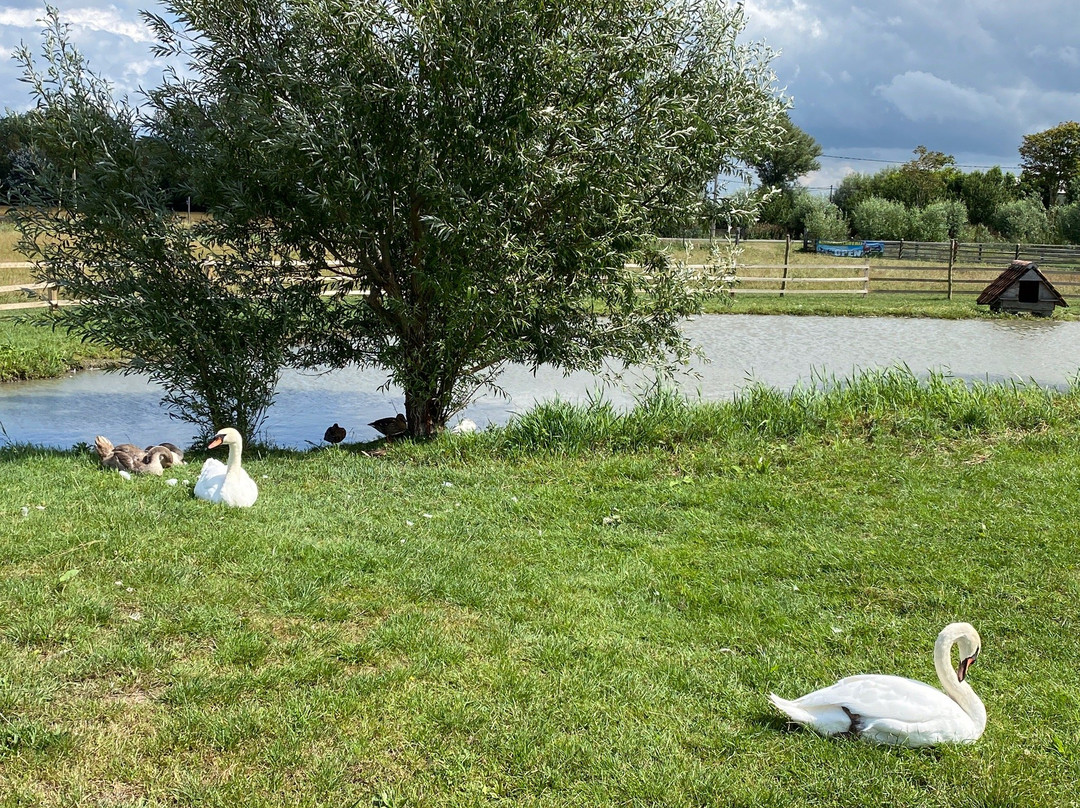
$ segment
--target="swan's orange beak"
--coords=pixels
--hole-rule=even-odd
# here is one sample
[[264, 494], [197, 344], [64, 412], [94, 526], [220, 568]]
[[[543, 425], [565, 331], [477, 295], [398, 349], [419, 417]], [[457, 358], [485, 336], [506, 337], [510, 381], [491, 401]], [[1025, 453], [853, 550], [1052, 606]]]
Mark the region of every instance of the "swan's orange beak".
[[962, 682], [965, 680], [968, 670], [975, 662], [979, 652], [977, 650], [971, 656], [961, 660], [957, 669], [957, 673], [958, 681]]
[[212, 449], [222, 444], [222, 438], [219, 434], [219, 436], [215, 436], [207, 446], [207, 449]]

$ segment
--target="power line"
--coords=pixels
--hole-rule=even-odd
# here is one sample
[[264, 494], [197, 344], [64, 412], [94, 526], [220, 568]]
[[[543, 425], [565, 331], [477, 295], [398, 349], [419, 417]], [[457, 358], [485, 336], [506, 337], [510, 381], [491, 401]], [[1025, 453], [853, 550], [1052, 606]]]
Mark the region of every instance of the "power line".
[[[869, 162], [896, 165], [905, 163], [909, 161], [879, 159], [860, 157], [831, 155], [823, 154], [817, 156], [821, 158], [856, 161]], [[956, 167], [961, 168], [969, 168], [988, 169], [997, 167], [1006, 170], [1022, 170], [1021, 166], [982, 165], [968, 164], [951, 164]]]

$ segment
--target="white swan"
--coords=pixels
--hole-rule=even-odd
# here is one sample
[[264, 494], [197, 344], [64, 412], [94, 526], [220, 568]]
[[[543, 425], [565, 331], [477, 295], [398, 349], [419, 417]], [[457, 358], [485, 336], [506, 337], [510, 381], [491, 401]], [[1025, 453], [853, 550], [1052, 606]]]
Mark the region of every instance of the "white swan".
[[203, 464], [200, 475], [194, 487], [195, 497], [214, 503], [221, 503], [235, 507], [248, 507], [254, 504], [258, 495], [258, 490], [255, 482], [241, 466], [241, 456], [243, 441], [239, 432], [232, 428], [224, 428], [218, 432], [208, 445], [209, 450], [226, 443], [229, 447], [228, 463], [224, 464], [213, 458], [208, 458]]
[[[965, 679], [969, 668], [975, 661], [981, 646], [979, 634], [969, 623], [948, 624], [937, 637], [934, 652], [935, 667], [944, 692], [918, 681], [892, 675], [859, 675], [845, 678], [832, 685], [789, 702], [771, 693], [769, 699], [794, 722], [805, 725], [825, 735], [849, 733], [879, 743], [917, 747], [946, 742], [972, 743], [982, 735], [986, 722], [986, 708]], [[955, 673], [951, 668], [951, 650], [954, 644], [959, 646], [959, 665]]]

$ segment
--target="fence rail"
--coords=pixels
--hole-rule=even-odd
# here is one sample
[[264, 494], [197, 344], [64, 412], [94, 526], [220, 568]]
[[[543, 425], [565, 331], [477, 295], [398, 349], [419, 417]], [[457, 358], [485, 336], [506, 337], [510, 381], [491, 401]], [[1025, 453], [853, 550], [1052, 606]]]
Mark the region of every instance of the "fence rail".
[[[0, 303], [0, 311], [49, 307], [54, 309], [62, 305], [72, 305], [78, 301], [60, 300], [58, 287], [54, 284], [44, 283], [25, 283], [0, 287], [0, 294], [21, 293], [25, 294], [29, 297], [41, 297], [40, 292], [44, 291], [44, 299], [5, 303]], [[33, 265], [28, 264], [24, 266], [9, 264], [0, 265], [3, 268], [29, 268]]]

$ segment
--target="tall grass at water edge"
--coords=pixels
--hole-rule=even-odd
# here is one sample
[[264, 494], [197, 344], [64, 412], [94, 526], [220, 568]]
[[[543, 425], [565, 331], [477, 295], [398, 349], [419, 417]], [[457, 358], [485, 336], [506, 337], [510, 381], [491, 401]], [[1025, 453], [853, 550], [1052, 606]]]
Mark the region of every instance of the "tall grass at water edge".
[[934, 371], [922, 379], [905, 367], [866, 371], [845, 379], [822, 378], [786, 391], [760, 384], [747, 387], [730, 402], [693, 401], [674, 389], [654, 389], [639, 400], [637, 406], [623, 411], [601, 397], [580, 405], [561, 400], [542, 403], [527, 413], [514, 418], [506, 427], [477, 437], [477, 444], [512, 454], [572, 454], [592, 450], [631, 451], [705, 441], [744, 440], [751, 438], [790, 439], [809, 434], [817, 438], [856, 434], [872, 439], [887, 435], [914, 438], [948, 437], [985, 431], [1036, 430], [1060, 421], [1063, 409], [1073, 413], [1075, 396], [1035, 385], [1012, 383], [971, 383]]
[[120, 352], [78, 338], [63, 331], [50, 328], [47, 315], [21, 315], [17, 316], [0, 316], [0, 382], [59, 377], [69, 371], [87, 367], [119, 363], [123, 357]]

